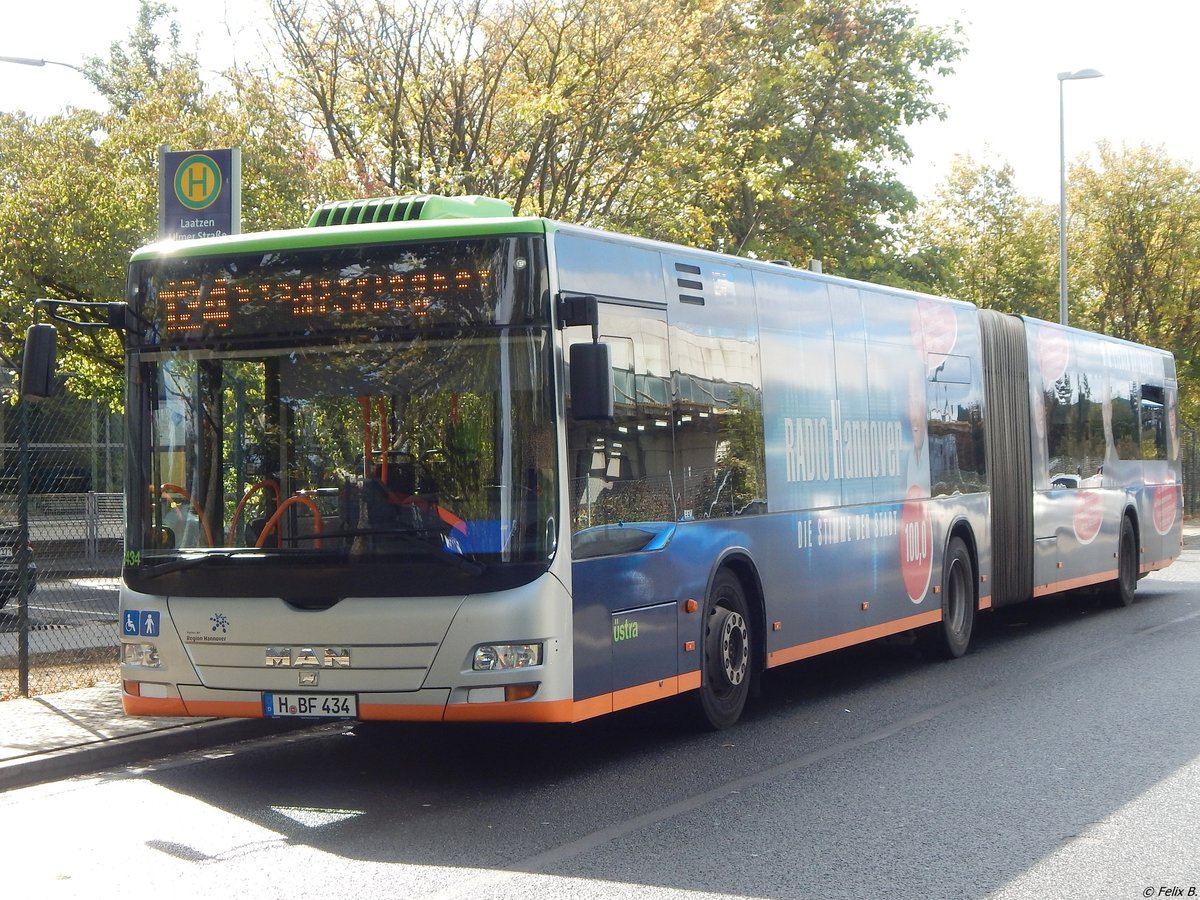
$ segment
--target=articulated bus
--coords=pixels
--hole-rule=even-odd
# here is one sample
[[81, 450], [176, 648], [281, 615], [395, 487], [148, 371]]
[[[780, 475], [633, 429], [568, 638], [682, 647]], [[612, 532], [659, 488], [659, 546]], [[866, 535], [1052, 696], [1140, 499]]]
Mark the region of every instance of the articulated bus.
[[424, 196], [327, 204], [303, 228], [146, 246], [131, 257], [124, 321], [128, 384], [127, 530], [120, 602], [124, 710], [138, 716], [340, 717], [373, 720], [574, 722], [679, 694], [707, 727], [732, 726], [764, 670], [865, 641], [912, 632], [938, 656], [966, 653], [980, 611], [1087, 586], [1128, 605], [1141, 575], [1168, 565], [1181, 551], [1182, 501], [1175, 364], [1169, 353], [1049, 323], [980, 310], [969, 304], [512, 213], [507, 203], [486, 198]]

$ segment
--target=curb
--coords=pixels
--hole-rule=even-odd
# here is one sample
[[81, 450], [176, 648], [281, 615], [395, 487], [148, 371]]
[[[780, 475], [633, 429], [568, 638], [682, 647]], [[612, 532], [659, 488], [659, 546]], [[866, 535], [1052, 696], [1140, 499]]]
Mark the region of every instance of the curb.
[[263, 719], [212, 719], [172, 726], [167, 728], [105, 740], [92, 741], [66, 748], [0, 761], [0, 792], [12, 789], [90, 773], [118, 766], [131, 765], [140, 761], [312, 728], [319, 723], [314, 721], [285, 722]]

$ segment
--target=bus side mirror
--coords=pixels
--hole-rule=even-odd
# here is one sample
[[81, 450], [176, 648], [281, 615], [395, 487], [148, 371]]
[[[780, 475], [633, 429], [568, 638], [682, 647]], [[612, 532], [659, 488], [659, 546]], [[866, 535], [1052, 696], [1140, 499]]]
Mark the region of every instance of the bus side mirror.
[[21, 395], [26, 398], [41, 399], [51, 397], [54, 392], [54, 377], [56, 366], [56, 328], [49, 324], [33, 324], [27, 330], [21, 372]]
[[572, 411], [573, 418], [579, 421], [612, 420], [614, 414], [613, 393], [613, 382], [609, 346], [603, 343], [577, 343], [570, 346], [570, 380]]

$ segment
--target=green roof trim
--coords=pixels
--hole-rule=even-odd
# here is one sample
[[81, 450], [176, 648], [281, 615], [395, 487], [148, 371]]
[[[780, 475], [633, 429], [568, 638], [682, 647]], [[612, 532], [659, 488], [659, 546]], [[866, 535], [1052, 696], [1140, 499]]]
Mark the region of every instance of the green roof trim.
[[130, 261], [135, 262], [175, 257], [201, 257], [286, 250], [312, 249], [317, 248], [525, 234], [546, 234], [549, 221], [536, 217], [487, 218], [452, 218], [346, 225], [334, 228], [301, 228], [243, 234], [193, 240], [158, 242], [141, 247], [132, 254]]

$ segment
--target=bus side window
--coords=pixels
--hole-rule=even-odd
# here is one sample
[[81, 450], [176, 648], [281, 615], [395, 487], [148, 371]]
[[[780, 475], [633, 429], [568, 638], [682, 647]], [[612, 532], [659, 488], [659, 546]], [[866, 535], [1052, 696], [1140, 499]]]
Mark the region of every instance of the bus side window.
[[1166, 412], [1165, 393], [1162, 387], [1150, 385], [1142, 385], [1140, 407], [1140, 434], [1141, 458], [1147, 460], [1167, 460]]
[[[613, 420], [579, 421], [568, 413], [568, 448], [571, 477], [570, 487], [573, 530], [619, 523], [674, 520], [677, 514], [672, 492], [673, 432], [670, 411], [670, 390], [666, 326], [659, 311], [607, 302], [600, 304], [599, 341], [608, 346], [613, 379]], [[591, 340], [591, 335], [579, 327], [579, 337], [569, 336], [569, 341]]]
[[928, 433], [932, 496], [980, 492], [988, 489], [983, 447], [982, 416], [977, 388], [973, 383], [971, 363], [966, 356], [931, 353], [927, 359], [930, 383], [928, 392], [929, 408]]

